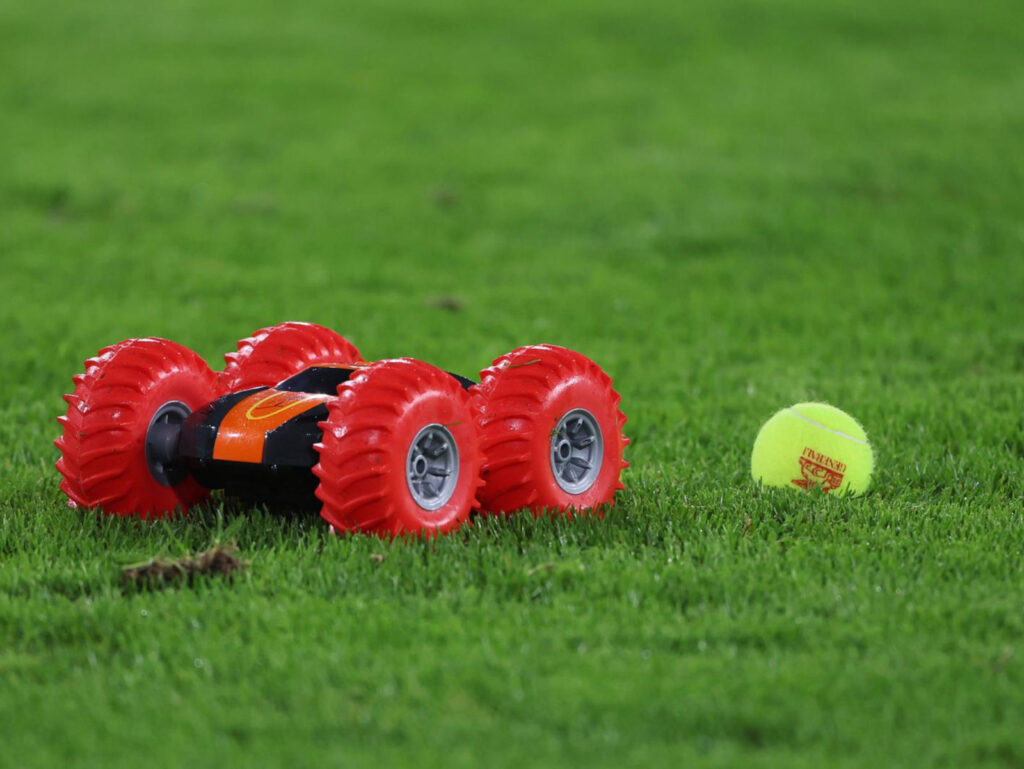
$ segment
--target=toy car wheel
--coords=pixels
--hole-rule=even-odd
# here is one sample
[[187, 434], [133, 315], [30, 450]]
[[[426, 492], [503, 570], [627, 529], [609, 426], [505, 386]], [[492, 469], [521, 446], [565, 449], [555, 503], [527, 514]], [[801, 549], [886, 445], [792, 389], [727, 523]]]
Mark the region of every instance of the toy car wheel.
[[361, 531], [392, 535], [408, 532], [438, 533], [456, 529], [477, 505], [476, 494], [480, 486], [481, 457], [469, 394], [453, 376], [423, 362], [398, 358], [371, 364], [338, 387], [338, 398], [328, 404], [328, 419], [320, 424], [324, 437], [315, 447], [321, 457], [313, 472], [320, 478], [316, 496], [323, 502], [321, 516], [338, 531]]
[[216, 376], [196, 353], [167, 340], [153, 338], [131, 339], [104, 349], [86, 362], [85, 373], [74, 376], [75, 392], [64, 397], [70, 407], [59, 420], [64, 430], [55, 443], [62, 454], [56, 465], [63, 477], [61, 488], [75, 506], [98, 508], [113, 514], [158, 517], [180, 508], [184, 510], [206, 496], [208, 492], [191, 478], [186, 467], [177, 461], [176, 452], [181, 423], [191, 412], [215, 398]]
[[334, 331], [316, 324], [300, 322], [287, 322], [259, 330], [238, 342], [237, 351], [225, 355], [226, 368], [218, 375], [218, 392], [222, 394], [257, 387], [270, 387], [310, 366], [320, 364], [348, 364], [362, 362], [362, 356], [356, 347]]
[[620, 396], [614, 391], [611, 379], [592, 361], [577, 352], [554, 346], [540, 345], [521, 348], [496, 359], [492, 365], [481, 372], [481, 383], [472, 389], [485, 461], [480, 499], [483, 511], [495, 513], [530, 508], [535, 514], [545, 511], [589, 510], [613, 503], [615, 492], [623, 487], [620, 480], [621, 470], [629, 465], [623, 461], [623, 450], [629, 442], [622, 431], [626, 418], [619, 409]]

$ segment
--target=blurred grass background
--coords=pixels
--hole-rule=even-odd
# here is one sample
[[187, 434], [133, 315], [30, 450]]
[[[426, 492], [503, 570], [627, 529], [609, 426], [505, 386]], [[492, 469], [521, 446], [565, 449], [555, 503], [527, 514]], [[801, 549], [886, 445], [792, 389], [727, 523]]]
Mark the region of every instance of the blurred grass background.
[[[190, 2], [81, 4], [0, 0], [0, 720], [11, 765], [265, 762], [445, 765], [651, 765], [697, 759], [710, 765], [1019, 765], [1024, 762], [1021, 537], [1024, 373], [1024, 39], [1017, 2], [739, 2], [550, 2], [501, 7], [479, 2]], [[326, 539], [318, 518], [284, 519], [219, 503], [168, 526], [96, 520], [64, 507], [52, 466], [60, 396], [87, 355], [126, 336], [161, 335], [195, 348], [213, 364], [253, 329], [290, 318], [336, 327], [372, 358], [411, 355], [469, 375], [509, 348], [545, 340], [583, 350], [616, 377], [633, 440], [627, 492], [604, 521], [491, 521], [443, 542], [385, 545], [373, 539]], [[747, 457], [757, 426], [778, 407], [804, 399], [828, 399], [860, 417], [879, 451], [878, 483], [868, 499], [842, 502], [759, 492], [748, 481]], [[120, 563], [198, 549], [235, 538], [254, 565], [237, 583], [138, 596], [117, 588]]]

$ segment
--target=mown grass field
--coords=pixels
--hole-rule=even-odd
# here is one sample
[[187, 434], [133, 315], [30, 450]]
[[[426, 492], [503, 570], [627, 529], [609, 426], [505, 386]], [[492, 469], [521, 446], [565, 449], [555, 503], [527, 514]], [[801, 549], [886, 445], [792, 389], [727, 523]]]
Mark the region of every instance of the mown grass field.
[[[464, 0], [284, 4], [269, 2], [80, 3], [0, 1], [0, 765], [5, 766], [745, 766], [1024, 766], [1024, 33], [1016, 0], [930, 2], [565, 0], [500, 5]], [[281, 517], [218, 500], [183, 520], [148, 525], [68, 510], [58, 489], [53, 443], [70, 377], [97, 348], [130, 336], [162, 335], [194, 348], [215, 366], [240, 336], [286, 318], [317, 321], [349, 335], [369, 357], [412, 355], [469, 374], [517, 345], [547, 340], [585, 351], [616, 377], [632, 440], [626, 491], [603, 520], [488, 519], [441, 540], [388, 543], [362, 536], [330, 538], [317, 515]], [[810, 398], [834, 402], [862, 420], [878, 451], [876, 485], [866, 498], [845, 500], [757, 490], [748, 476], [748, 454], [759, 424], [779, 407]], [[238, 579], [140, 594], [118, 586], [122, 566], [158, 555], [175, 557], [233, 540], [251, 565]]]

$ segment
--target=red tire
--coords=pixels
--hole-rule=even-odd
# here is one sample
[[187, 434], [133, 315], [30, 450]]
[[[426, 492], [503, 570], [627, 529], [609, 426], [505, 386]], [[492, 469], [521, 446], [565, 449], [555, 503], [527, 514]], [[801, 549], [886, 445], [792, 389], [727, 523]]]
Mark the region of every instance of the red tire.
[[301, 322], [287, 322], [259, 330], [238, 343], [236, 352], [225, 354], [226, 368], [218, 375], [218, 392], [222, 394], [257, 387], [271, 387], [310, 366], [320, 364], [346, 364], [362, 362], [362, 357], [357, 348], [334, 331], [316, 324]]
[[315, 495], [323, 502], [321, 516], [337, 530], [374, 532], [384, 536], [409, 532], [438, 533], [456, 529], [477, 505], [482, 459], [469, 395], [454, 377], [425, 363], [407, 358], [373, 363], [337, 388], [339, 397], [328, 404], [329, 418], [320, 424], [324, 437], [315, 447], [321, 458], [313, 471], [321, 481]]
[[110, 514], [160, 517], [180, 507], [183, 511], [209, 493], [180, 468], [166, 469], [147, 456], [147, 436], [157, 420], [178, 420], [215, 398], [216, 376], [197, 354], [170, 341], [153, 338], [131, 339], [104, 349], [87, 361], [85, 373], [74, 376], [75, 392], [64, 397], [69, 405], [68, 412], [57, 420], [64, 426], [62, 435], [55, 443], [62, 454], [56, 465], [63, 477], [60, 486], [75, 506], [101, 508]]
[[622, 431], [626, 418], [619, 409], [620, 396], [614, 391], [611, 379], [592, 361], [577, 352], [550, 345], [523, 347], [496, 359], [492, 365], [481, 372], [481, 383], [472, 389], [485, 461], [480, 499], [483, 511], [497, 513], [529, 508], [536, 514], [546, 511], [588, 510], [613, 503], [615, 492], [624, 487], [620, 481], [621, 470], [629, 465], [623, 459], [623, 451], [629, 442]]

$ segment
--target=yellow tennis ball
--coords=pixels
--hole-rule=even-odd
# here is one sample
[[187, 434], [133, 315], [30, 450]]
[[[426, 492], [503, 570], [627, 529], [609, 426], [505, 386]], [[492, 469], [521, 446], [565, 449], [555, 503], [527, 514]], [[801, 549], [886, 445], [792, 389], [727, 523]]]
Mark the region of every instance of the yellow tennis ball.
[[806, 489], [819, 486], [826, 493], [856, 496], [866, 491], [869, 486], [874, 465], [873, 453], [865, 431], [855, 419], [841, 410], [825, 403], [807, 402], [780, 410], [763, 425], [755, 440], [751, 460], [752, 477], [766, 486]]

